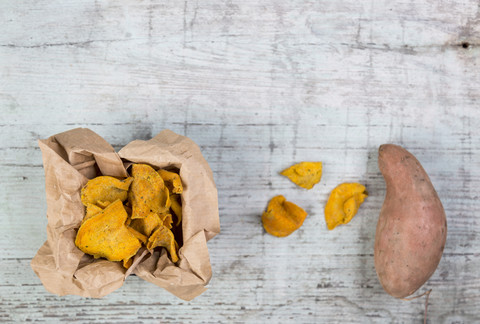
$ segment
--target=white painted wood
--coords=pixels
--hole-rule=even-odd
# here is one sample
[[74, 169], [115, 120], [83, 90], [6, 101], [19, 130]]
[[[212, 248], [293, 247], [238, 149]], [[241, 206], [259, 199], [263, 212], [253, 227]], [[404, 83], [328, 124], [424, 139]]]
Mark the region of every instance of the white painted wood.
[[[190, 322], [422, 323], [424, 299], [407, 302], [391, 298], [380, 287], [373, 265], [373, 245], [376, 221], [386, 188], [377, 167], [376, 147], [385, 142], [400, 143], [416, 155], [428, 172], [444, 204], [448, 220], [448, 241], [439, 268], [421, 291], [432, 288], [428, 314], [430, 323], [480, 323], [480, 224], [478, 220], [480, 176], [480, 9], [478, 1], [465, 0], [401, 2], [383, 1], [180, 1], [168, 3], [156, 1], [0, 1], [0, 165], [3, 172], [0, 189], [0, 260], [0, 322], [42, 321], [117, 322], [134, 323], [165, 322]], [[213, 170], [218, 187], [222, 233], [208, 243], [214, 275], [206, 293], [187, 303], [136, 277], [130, 277], [121, 289], [100, 300], [86, 299], [74, 296], [58, 297], [46, 292], [28, 264], [45, 239], [46, 211], [42, 162], [37, 140], [74, 127], [90, 127], [118, 149], [134, 139], [147, 139], [166, 128], [190, 137], [200, 145]], [[353, 222], [330, 232], [326, 229], [322, 211], [330, 190], [344, 180], [366, 183], [370, 195]], [[269, 199], [281, 193], [310, 212], [302, 228], [287, 238], [279, 239], [264, 233], [259, 218]], [[302, 190], [277, 174], [285, 167], [302, 160], [323, 160], [325, 173], [320, 184], [310, 191]]]

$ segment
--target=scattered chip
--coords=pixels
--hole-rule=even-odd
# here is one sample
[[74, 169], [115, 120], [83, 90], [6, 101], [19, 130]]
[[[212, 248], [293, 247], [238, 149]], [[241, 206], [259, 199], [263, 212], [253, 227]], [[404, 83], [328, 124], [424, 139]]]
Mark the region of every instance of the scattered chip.
[[302, 226], [307, 214], [303, 209], [293, 203], [287, 201], [281, 194], [271, 199], [267, 207], [267, 211], [262, 214], [262, 222], [265, 229], [269, 234], [279, 237], [284, 237], [289, 235]]
[[365, 186], [358, 183], [342, 183], [334, 189], [332, 191], [325, 207], [325, 218], [328, 230], [333, 230], [336, 226], [350, 222], [353, 217], [357, 212], [359, 207], [368, 195]]
[[133, 180], [134, 179], [130, 177], [124, 180], [119, 180], [113, 177], [107, 176], [100, 176], [95, 178], [88, 181], [86, 185], [82, 188], [81, 193], [81, 200], [84, 205], [87, 206], [87, 203], [93, 204], [97, 204], [98, 201], [112, 202], [118, 199], [124, 202], [127, 198], [127, 192]]
[[322, 162], [300, 162], [282, 171], [280, 174], [288, 178], [297, 185], [306, 189], [310, 189], [321, 180], [322, 172]]

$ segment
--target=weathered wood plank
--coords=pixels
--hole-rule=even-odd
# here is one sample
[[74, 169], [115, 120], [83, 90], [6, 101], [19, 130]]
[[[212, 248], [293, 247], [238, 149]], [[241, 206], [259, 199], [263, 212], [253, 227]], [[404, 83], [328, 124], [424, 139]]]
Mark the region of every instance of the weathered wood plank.
[[[238, 251], [222, 251], [220, 255], [212, 255], [216, 272], [209, 289], [205, 294], [191, 302], [183, 302], [136, 277], [130, 277], [121, 289], [102, 299], [83, 299], [75, 296], [55, 297], [47, 293], [29, 268], [29, 259], [5, 259], [1, 262], [9, 269], [18, 269], [5, 272], [1, 289], [11, 291], [7, 302], [0, 312], [1, 319], [16, 321], [68, 321], [75, 320], [100, 322], [119, 320], [123, 322], [145, 322], [156, 319], [165, 322], [249, 322], [266, 321], [335, 322], [340, 321], [342, 316], [351, 323], [373, 322], [382, 323], [386, 321], [405, 322], [419, 321], [423, 316], [423, 299], [410, 302], [394, 300], [378, 289], [376, 279], [368, 275], [373, 264], [371, 255], [330, 256], [328, 263], [324, 255], [300, 253], [297, 260], [291, 260], [292, 253], [281, 246], [275, 253], [271, 253], [264, 258], [247, 254], [224, 257]], [[456, 256], [447, 254], [438, 270], [441, 274], [437, 280], [430, 280], [428, 284], [433, 288], [429, 305], [429, 313], [432, 322], [478, 322], [478, 293], [479, 279], [461, 283], [455, 276], [455, 268], [469, 259], [465, 256]], [[234, 293], [228, 293], [220, 281], [227, 282], [237, 288]], [[473, 262], [469, 262], [468, 270], [475, 272], [479, 265], [478, 258]], [[288, 271], [298, 263], [302, 264], [303, 272]], [[347, 276], [335, 275], [340, 267]], [[18, 272], [23, 272], [23, 282], [18, 281]], [[221, 243], [221, 239], [212, 245], [213, 251]], [[270, 291], [262, 295], [261, 291]], [[319, 262], [311, 259], [324, 260]]]

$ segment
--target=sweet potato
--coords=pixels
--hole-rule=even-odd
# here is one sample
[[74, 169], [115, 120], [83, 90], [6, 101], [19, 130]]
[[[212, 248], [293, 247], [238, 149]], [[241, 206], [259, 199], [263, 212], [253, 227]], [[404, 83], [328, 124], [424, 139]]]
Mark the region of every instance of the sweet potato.
[[402, 147], [391, 144], [384, 144], [379, 147], [378, 165], [386, 183], [386, 195], [377, 224], [374, 249], [375, 268], [380, 282], [387, 293], [397, 298], [403, 298], [412, 294], [428, 280], [436, 269], [442, 256], [446, 240], [447, 229], [446, 216], [441, 202], [427, 174], [417, 159], [410, 153]]

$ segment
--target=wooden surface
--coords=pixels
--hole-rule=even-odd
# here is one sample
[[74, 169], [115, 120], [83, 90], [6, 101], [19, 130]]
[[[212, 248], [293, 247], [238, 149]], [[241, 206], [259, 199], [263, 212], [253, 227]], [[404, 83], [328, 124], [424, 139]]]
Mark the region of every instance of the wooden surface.
[[[233, 1], [35, 1], [5, 0], [0, 2], [0, 164], [2, 171], [0, 191], [0, 322], [40, 322], [190, 323], [205, 322], [240, 323], [423, 323], [424, 298], [408, 302], [392, 298], [379, 286], [373, 263], [373, 246], [376, 222], [386, 190], [377, 166], [377, 147], [386, 142], [401, 144], [415, 154], [429, 174], [443, 202], [448, 220], [448, 235], [444, 255], [436, 272], [419, 293], [432, 288], [428, 311], [429, 323], [480, 323], [480, 188], [480, 4], [478, 0], [376, 1]], [[37, 140], [75, 127], [89, 127], [119, 149], [133, 139], [149, 139], [165, 127], [197, 141], [213, 171], [218, 189], [222, 233], [208, 243], [213, 273], [208, 291], [189, 303], [136, 277], [129, 277], [122, 288], [102, 299], [86, 299], [74, 296], [59, 297], [47, 293], [28, 264], [46, 238], [46, 209], [42, 160]], [[330, 190], [346, 180], [364, 183], [371, 194], [351, 223], [328, 232], [322, 212]], [[269, 199], [278, 193], [306, 209], [309, 214], [302, 228], [287, 238], [275, 238], [265, 233], [259, 218]], [[278, 174], [283, 168], [303, 160], [324, 161], [323, 180], [311, 191], [302, 190]]]

